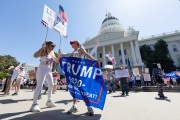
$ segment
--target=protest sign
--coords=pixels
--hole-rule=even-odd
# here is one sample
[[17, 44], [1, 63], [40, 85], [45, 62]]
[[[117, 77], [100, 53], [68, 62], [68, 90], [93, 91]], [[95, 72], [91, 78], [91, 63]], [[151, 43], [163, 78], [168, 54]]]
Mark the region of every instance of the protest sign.
[[145, 81], [151, 81], [151, 79], [150, 74], [143, 74], [144, 80]]
[[46, 5], [44, 5], [44, 10], [42, 20], [42, 22], [48, 26], [49, 28], [53, 28], [54, 26], [55, 21], [56, 17], [56, 13], [52, 10]]
[[133, 68], [132, 67], [133, 73], [135, 76], [139, 75], [139, 69], [137, 68]]
[[115, 70], [115, 78], [120, 78], [129, 77], [129, 73], [128, 69], [123, 69], [121, 70]]

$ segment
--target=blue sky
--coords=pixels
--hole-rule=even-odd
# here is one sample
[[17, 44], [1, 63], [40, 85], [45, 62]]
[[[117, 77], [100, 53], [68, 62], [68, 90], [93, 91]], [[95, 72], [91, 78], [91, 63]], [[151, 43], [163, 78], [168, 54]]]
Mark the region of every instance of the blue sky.
[[[10, 55], [16, 58], [20, 62], [28, 62], [37, 65], [39, 64], [39, 59], [33, 58], [33, 54], [39, 49], [44, 41], [46, 32], [46, 28], [42, 26], [41, 22], [43, 13], [44, 3], [57, 13], [59, 4], [63, 6], [68, 18], [68, 27], [67, 31], [68, 37], [67, 39], [62, 38], [61, 47], [61, 51], [64, 52], [73, 51], [68, 41], [74, 40], [78, 40], [82, 43], [86, 40], [87, 36], [91, 38], [97, 35], [100, 28], [101, 24], [105, 17], [106, 9], [114, 16], [118, 18], [121, 23], [126, 30], [129, 26], [133, 26], [138, 31], [140, 31], [139, 38], [171, 31], [180, 30], [180, 0], [89, 0], [91, 1], [83, 0], [23, 0], [1, 0], [0, 5], [0, 14], [1, 18], [0, 23], [0, 38], [1, 44], [0, 51], [0, 55]], [[57, 44], [57, 46], [54, 51], [58, 50], [60, 36], [54, 31], [50, 29], [47, 38]]]

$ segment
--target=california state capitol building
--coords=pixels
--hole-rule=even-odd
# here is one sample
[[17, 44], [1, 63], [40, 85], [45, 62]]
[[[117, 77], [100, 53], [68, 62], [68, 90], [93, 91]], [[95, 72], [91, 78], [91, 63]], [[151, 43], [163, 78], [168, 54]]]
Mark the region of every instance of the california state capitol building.
[[112, 66], [115, 68], [119, 67], [120, 64], [124, 64], [126, 67], [128, 58], [130, 62], [132, 67], [138, 67], [145, 66], [142, 60], [140, 52], [140, 47], [145, 44], [149, 46], [153, 49], [156, 42], [161, 38], [167, 42], [168, 46], [169, 54], [168, 56], [173, 60], [176, 67], [180, 66], [180, 31], [176, 30], [172, 32], [155, 35], [150, 36], [148, 37], [144, 37], [140, 39], [138, 38], [139, 34], [139, 31], [136, 31], [133, 27], [129, 27], [129, 28], [125, 30], [123, 26], [117, 18], [108, 13], [105, 18], [102, 22], [100, 29], [97, 35], [92, 38], [87, 38], [83, 44], [83, 45], [85, 49], [88, 53], [95, 47], [95, 43], [99, 41], [99, 45], [96, 52], [93, 56], [97, 59], [101, 58], [101, 62], [100, 67], [104, 69], [105, 65], [112, 64], [109, 59], [105, 57], [105, 54], [109, 54], [109, 53], [115, 58], [116, 64]]

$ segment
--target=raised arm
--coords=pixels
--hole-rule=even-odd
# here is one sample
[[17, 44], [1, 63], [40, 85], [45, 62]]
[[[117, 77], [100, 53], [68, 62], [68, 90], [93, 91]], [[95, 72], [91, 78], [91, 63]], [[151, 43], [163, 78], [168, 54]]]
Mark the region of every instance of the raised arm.
[[46, 45], [44, 43], [41, 48], [36, 52], [34, 54], [34, 58], [37, 58], [41, 56], [43, 51], [45, 51], [45, 49]]
[[79, 52], [85, 55], [88, 59], [93, 60], [97, 60], [95, 59], [90, 55], [82, 48], [81, 49], [80, 47]]

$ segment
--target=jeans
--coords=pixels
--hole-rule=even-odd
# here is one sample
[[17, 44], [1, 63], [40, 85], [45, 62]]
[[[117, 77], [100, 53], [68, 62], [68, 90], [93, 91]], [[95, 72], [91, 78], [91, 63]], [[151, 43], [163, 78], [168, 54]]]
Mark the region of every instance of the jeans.
[[127, 83], [126, 78], [122, 78], [120, 79], [121, 81], [121, 85], [122, 91], [122, 95], [125, 95], [125, 91], [127, 96], [128, 94], [128, 81]]
[[109, 93], [113, 92], [111, 91], [115, 92], [115, 81], [108, 80], [108, 84], [107, 82], [108, 86]]

